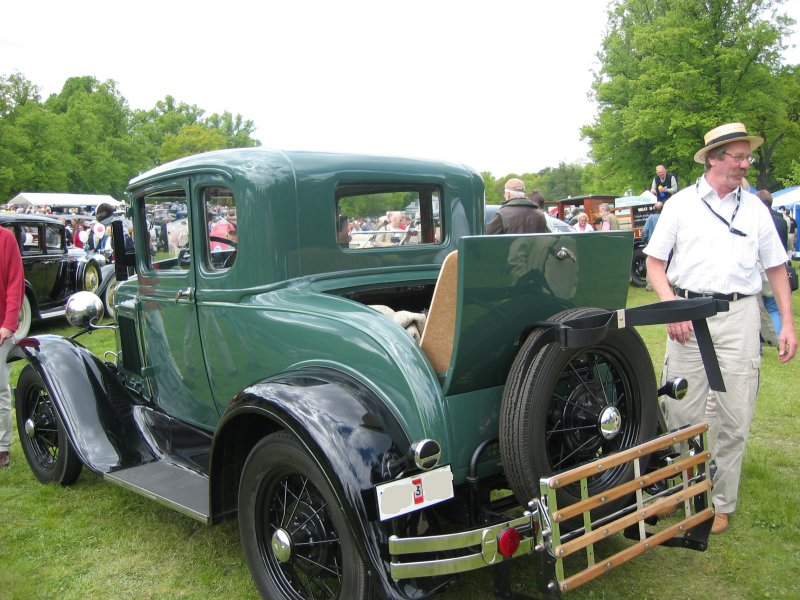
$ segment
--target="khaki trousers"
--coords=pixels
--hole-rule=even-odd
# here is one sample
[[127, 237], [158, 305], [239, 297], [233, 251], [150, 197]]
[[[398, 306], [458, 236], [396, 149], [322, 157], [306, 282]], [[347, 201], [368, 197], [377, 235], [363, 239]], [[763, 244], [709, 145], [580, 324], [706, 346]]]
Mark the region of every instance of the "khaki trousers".
[[9, 384], [10, 369], [11, 365], [6, 363], [6, 359], [15, 342], [13, 337], [4, 342], [0, 347], [0, 451], [8, 451], [11, 444], [11, 413], [10, 409], [11, 399], [11, 394]]
[[706, 420], [710, 424], [709, 439], [711, 452], [717, 468], [712, 498], [716, 511], [722, 513], [735, 512], [742, 463], [757, 396], [761, 361], [759, 340], [760, 314], [757, 296], [751, 296], [728, 304], [730, 310], [710, 318], [708, 322], [727, 392], [711, 392], [695, 338], [683, 345], [668, 339], [663, 373], [665, 378], [681, 376], [688, 380], [688, 392], [683, 400], [666, 399], [664, 403], [668, 427], [672, 429]]

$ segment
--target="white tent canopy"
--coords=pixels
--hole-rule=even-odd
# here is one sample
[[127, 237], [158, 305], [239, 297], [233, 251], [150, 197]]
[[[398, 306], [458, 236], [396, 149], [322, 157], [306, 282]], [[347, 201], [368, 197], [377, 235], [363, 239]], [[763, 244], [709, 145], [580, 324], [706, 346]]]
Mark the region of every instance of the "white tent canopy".
[[53, 210], [62, 209], [88, 207], [94, 208], [102, 203], [107, 203], [115, 207], [119, 207], [122, 203], [108, 195], [71, 194], [63, 193], [20, 193], [11, 200], [9, 204], [17, 206], [30, 207], [39, 207], [50, 206]]
[[794, 208], [800, 205], [800, 186], [793, 186], [795, 187], [790, 187], [772, 194], [773, 198], [772, 208], [778, 208], [785, 207], [790, 208]]

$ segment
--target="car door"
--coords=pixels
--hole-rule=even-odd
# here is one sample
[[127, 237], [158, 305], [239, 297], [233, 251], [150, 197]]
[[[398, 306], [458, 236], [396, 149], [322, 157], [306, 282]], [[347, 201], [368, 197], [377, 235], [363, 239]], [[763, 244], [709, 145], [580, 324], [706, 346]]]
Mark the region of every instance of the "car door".
[[[140, 211], [139, 228], [135, 233], [142, 241], [136, 245], [140, 276], [136, 308], [142, 338], [143, 374], [153, 401], [170, 415], [183, 421], [207, 428], [214, 427], [219, 417], [212, 398], [200, 341], [196, 300], [195, 256], [202, 252], [192, 222], [197, 216], [191, 209], [185, 218], [177, 219], [162, 214], [161, 207], [180, 201], [192, 206], [187, 178], [150, 187], [134, 199], [134, 210]], [[203, 228], [204, 221], [196, 225]]]
[[25, 278], [33, 291], [39, 310], [45, 310], [53, 303], [52, 292], [52, 282], [48, 266], [48, 258], [42, 248], [42, 234], [39, 224], [31, 222], [29, 223], [22, 223], [17, 226], [17, 236], [20, 241]]

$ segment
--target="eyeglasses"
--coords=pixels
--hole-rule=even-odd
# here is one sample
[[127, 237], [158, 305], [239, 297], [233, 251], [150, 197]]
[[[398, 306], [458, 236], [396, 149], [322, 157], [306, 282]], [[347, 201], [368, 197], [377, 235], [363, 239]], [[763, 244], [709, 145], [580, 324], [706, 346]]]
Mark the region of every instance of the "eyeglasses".
[[751, 155], [739, 154], [732, 154], [726, 151], [723, 151], [723, 155], [724, 154], [733, 158], [736, 163], [740, 163], [746, 160], [751, 166], [755, 162], [755, 158]]

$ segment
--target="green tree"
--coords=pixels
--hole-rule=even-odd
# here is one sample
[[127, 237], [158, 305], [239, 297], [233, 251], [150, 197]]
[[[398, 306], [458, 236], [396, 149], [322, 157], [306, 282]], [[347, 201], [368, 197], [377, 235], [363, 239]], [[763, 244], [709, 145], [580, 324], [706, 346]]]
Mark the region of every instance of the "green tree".
[[19, 73], [15, 73], [8, 76], [0, 75], [0, 119], [7, 116], [16, 108], [30, 102], [37, 104], [41, 103], [39, 88]]
[[568, 164], [562, 161], [556, 168], [547, 168], [539, 172], [543, 180], [540, 186], [540, 190], [547, 201], [555, 201], [572, 196], [582, 195], [583, 188], [581, 178], [584, 167], [578, 164]]
[[42, 106], [33, 102], [16, 105], [11, 113], [0, 120], [0, 198], [4, 202], [23, 191], [41, 191], [64, 192], [72, 191], [71, 184], [71, 174], [76, 166], [76, 160], [71, 153], [70, 129], [63, 115], [55, 115], [44, 110]]
[[204, 119], [205, 111], [195, 105], [179, 102], [173, 97], [168, 95], [152, 109], [148, 111], [135, 111], [134, 116], [134, 135], [148, 151], [149, 167], [197, 152], [228, 148], [261, 146], [261, 142], [252, 137], [255, 130], [254, 121], [244, 119], [241, 115], [225, 112], [221, 115], [215, 113]]
[[163, 163], [186, 156], [203, 152], [225, 148], [226, 140], [224, 134], [218, 129], [199, 123], [184, 125], [177, 134], [168, 133], [165, 138], [160, 148], [159, 161]]
[[129, 179], [147, 164], [144, 152], [131, 136], [131, 114], [126, 101], [118, 92], [114, 81], [99, 82], [94, 77], [68, 78], [59, 94], [50, 96], [44, 106], [52, 114], [63, 117], [71, 145], [63, 160], [71, 165], [69, 189], [49, 190], [82, 193], [110, 194], [116, 197], [121, 197]]
[[741, 121], [767, 141], [758, 152], [755, 178], [763, 188], [773, 176], [773, 165], [788, 137], [796, 137], [789, 105], [795, 102], [796, 87], [779, 62], [783, 39], [793, 21], [778, 13], [783, 0], [616, 0], [609, 10], [608, 31], [599, 54], [601, 68], [595, 75], [593, 93], [600, 109], [594, 123], [583, 128], [583, 134], [591, 141], [591, 155], [598, 165], [598, 174], [624, 188], [639, 189], [647, 185], [656, 164], [663, 164], [686, 184], [702, 173], [702, 166], [692, 161], [705, 132], [724, 122]]
[[226, 144], [225, 148], [238, 148], [260, 146], [261, 142], [251, 137], [255, 130], [255, 126], [253, 120], [246, 120], [239, 114], [233, 115], [226, 111], [222, 115], [212, 114], [206, 122], [207, 125], [219, 131], [225, 136]]

